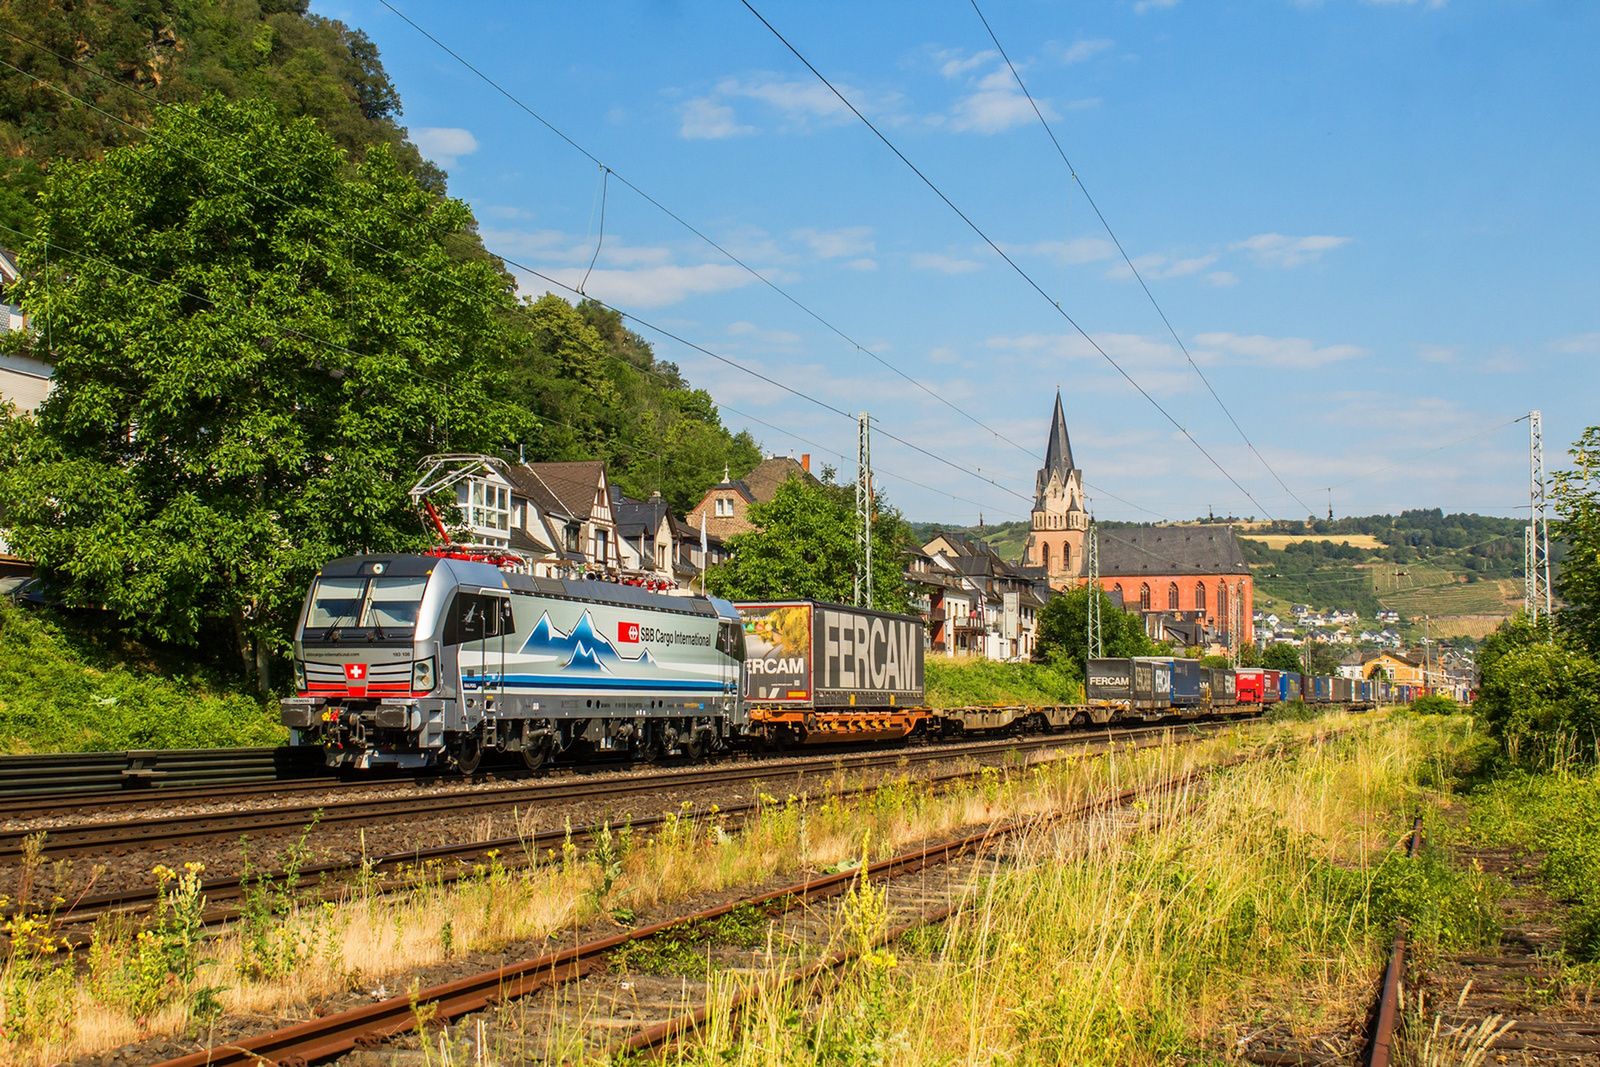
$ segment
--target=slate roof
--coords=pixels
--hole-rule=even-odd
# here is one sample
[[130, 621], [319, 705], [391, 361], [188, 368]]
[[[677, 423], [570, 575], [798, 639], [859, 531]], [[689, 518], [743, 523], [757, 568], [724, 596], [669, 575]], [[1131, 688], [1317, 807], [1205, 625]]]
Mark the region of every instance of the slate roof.
[[1099, 528], [1099, 574], [1102, 579], [1131, 576], [1251, 574], [1231, 526], [1143, 526], [1131, 528]]
[[640, 501], [629, 498], [613, 487], [612, 492], [612, 510], [613, 520], [620, 536], [636, 538], [641, 534], [653, 536], [659, 528], [664, 517], [671, 511], [664, 499], [658, 496], [646, 501]]
[[1048, 442], [1044, 468], [1041, 474], [1041, 485], [1047, 483], [1051, 474], [1059, 472], [1064, 483], [1075, 468], [1059, 388], [1056, 396]]
[[569, 518], [587, 519], [592, 512], [595, 492], [604, 470], [603, 460], [529, 463], [508, 466], [507, 473], [512, 484], [543, 512]]
[[813, 483], [820, 484], [814, 476], [792, 457], [782, 456], [764, 460], [733, 485], [740, 490], [752, 501], [758, 503], [768, 503], [773, 499], [778, 489], [789, 477], [798, 475]]

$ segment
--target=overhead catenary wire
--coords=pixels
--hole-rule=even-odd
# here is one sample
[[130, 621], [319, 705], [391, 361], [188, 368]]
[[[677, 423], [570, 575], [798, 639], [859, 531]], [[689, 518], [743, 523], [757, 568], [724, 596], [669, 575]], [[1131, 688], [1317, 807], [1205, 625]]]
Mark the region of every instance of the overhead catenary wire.
[[[682, 344], [792, 395], [853, 421], [856, 417], [832, 404], [788, 385], [639, 317], [591, 296], [532, 267], [505, 256], [500, 256], [502, 261], [563, 290], [620, 315], [653, 332]], [[206, 163], [144, 127], [106, 111], [48, 80], [0, 59], [0, 65], [49, 87], [69, 99], [147, 136], [201, 163]], [[993, 480], [880, 427], [880, 434], [952, 469], [982, 481], [1025, 501], [1031, 499]], [[268, 190], [262, 189], [239, 174], [241, 183], [290, 207], [303, 208]], [[374, 248], [400, 258], [406, 258], [404, 254], [359, 235], [350, 235]], [[480, 295], [457, 282], [426, 267], [421, 267], [424, 271], [476, 295]], [[20, 40], [25, 39], [0, 26], [0, 31]], [[86, 67], [91, 72], [107, 77]]]
[[1193, 358], [1140, 272], [1118, 238], [1067, 156], [1054, 131], [1024, 83], [1022, 78], [976, 1], [970, 0], [974, 10], [1065, 165], [1073, 182], [1077, 185], [1130, 270], [1188, 362], [1247, 446], [1283, 489], [1310, 512], [1309, 506], [1294, 493], [1261, 454]]
[[1037, 459], [1038, 452], [1015, 441], [954, 403], [850, 336], [829, 320], [628, 179], [617, 173], [595, 155], [530, 107], [505, 87], [386, 0], [378, 0], [390, 11], [537, 122], [667, 216], [863, 355], [871, 359], [997, 438]]
[[1066, 311], [1042, 289], [1037, 282], [903, 153], [828, 79], [780, 32], [747, 0], [741, 0], [744, 6], [898, 158], [996, 254], [1069, 324], [1223, 476], [1270, 518], [1270, 512], [1184, 427]]

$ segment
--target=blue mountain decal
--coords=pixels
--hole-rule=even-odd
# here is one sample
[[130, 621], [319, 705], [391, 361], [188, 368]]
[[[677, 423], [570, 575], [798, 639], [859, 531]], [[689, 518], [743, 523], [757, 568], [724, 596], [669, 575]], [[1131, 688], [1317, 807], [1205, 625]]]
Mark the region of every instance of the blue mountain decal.
[[596, 631], [590, 612], [585, 611], [570, 634], [561, 632], [552, 622], [548, 613], [544, 613], [524, 644], [522, 653], [560, 660], [563, 669], [592, 673], [597, 672], [612, 673], [612, 665], [658, 668], [658, 663], [647, 649], [641, 651], [640, 655], [631, 659], [620, 655], [611, 641]]

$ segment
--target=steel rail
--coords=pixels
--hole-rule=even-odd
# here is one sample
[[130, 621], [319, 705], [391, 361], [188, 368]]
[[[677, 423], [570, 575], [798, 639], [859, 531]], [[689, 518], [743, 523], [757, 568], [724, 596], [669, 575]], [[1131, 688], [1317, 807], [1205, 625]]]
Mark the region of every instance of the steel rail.
[[[712, 921], [740, 909], [783, 902], [785, 908], [841, 892], [862, 876], [860, 868], [805, 879], [790, 885], [691, 914], [561, 950], [395, 998], [311, 1020], [167, 1061], [156, 1067], [255, 1067], [263, 1062], [312, 1062], [362, 1047], [372, 1047], [385, 1038], [416, 1028], [425, 1011], [429, 1021], [446, 1020], [576, 978], [602, 967], [611, 952], [627, 944], [648, 939], [687, 924]], [[1019, 819], [963, 838], [924, 847], [865, 866], [867, 878], [910, 874], [993, 840], [1039, 824], [1045, 818], [1060, 819], [1077, 817], [1243, 762], [1244, 756], [1155, 783], [1092, 799], [1059, 812]], [[677, 1033], [689, 1025], [680, 1018]]]
[[[346, 884], [325, 885], [329, 877], [359, 870], [396, 872], [396, 877], [373, 888], [380, 892], [410, 887], [405, 870], [445, 860], [466, 860], [496, 851], [514, 859], [507, 866], [522, 867], [514, 858], [566, 843], [570, 832], [564, 829], [406, 850], [365, 860], [305, 865], [298, 869], [293, 886], [286, 884], [284, 872], [268, 872], [252, 878], [229, 877], [208, 881], [204, 888], [209, 905], [201, 919], [211, 926], [237, 919], [243, 911], [235, 906], [215, 906], [242, 898], [252, 885], [267, 883], [287, 890], [321, 887], [313, 900], [337, 900], [348, 888]], [[58, 927], [81, 926], [105, 915], [135, 913], [152, 907], [159, 901], [158, 889], [143, 888], [81, 897], [55, 918]], [[760, 811], [763, 803], [759, 799], [718, 807], [717, 816], [740, 820]], [[978, 777], [981, 767], [929, 775], [916, 781], [937, 785]], [[669, 819], [667, 815], [630, 818], [625, 825], [635, 830], [655, 828]], [[429, 872], [430, 881], [452, 883], [468, 872], [459, 866]], [[1073, 746], [1080, 752], [1099, 754], [1120, 737]], [[62, 947], [72, 949], [87, 941], [88, 935], [67, 933]], [[1224, 729], [1226, 724], [1211, 724], [1211, 730], [1173, 740], [1185, 743]], [[876, 786], [864, 785], [839, 792], [840, 797], [860, 797]], [[600, 827], [592, 826], [570, 831], [573, 839], [592, 838]], [[19, 914], [20, 905], [12, 904], [0, 910], [0, 918]], [[693, 812], [696, 817], [709, 816], [710, 812]], [[1141, 730], [1141, 735], [1167, 731]]]
[[[453, 814], [525, 804], [543, 805], [593, 797], [604, 797], [768, 779], [841, 768], [858, 769], [914, 762], [920, 763], [995, 752], [1025, 751], [1072, 742], [1069, 734], [990, 742], [955, 748], [880, 751], [854, 756], [833, 755], [782, 764], [700, 768], [594, 781], [540, 781], [477, 790], [313, 804], [309, 803], [213, 813], [168, 815], [45, 828], [44, 853], [55, 858], [111, 850], [128, 850], [243, 833], [290, 832], [303, 829], [315, 818], [323, 826], [363, 822], [384, 818]], [[25, 852], [27, 838], [40, 828], [24, 827], [0, 831], [0, 864], [17, 861]], [[1176, 728], [1172, 724], [1106, 731], [1106, 737], [1130, 737]], [[1101, 735], [1085, 733], [1076, 736], [1088, 744]]]
[[[1394, 1034], [1399, 1013], [1399, 1007], [1405, 964], [1407, 925], [1402, 919], [1397, 929], [1385, 973], [1369, 1046], [1367, 1067], [1390, 1067]], [[1423, 818], [1420, 812], [1415, 818], [1407, 849], [1408, 858], [1415, 858], [1421, 846]]]

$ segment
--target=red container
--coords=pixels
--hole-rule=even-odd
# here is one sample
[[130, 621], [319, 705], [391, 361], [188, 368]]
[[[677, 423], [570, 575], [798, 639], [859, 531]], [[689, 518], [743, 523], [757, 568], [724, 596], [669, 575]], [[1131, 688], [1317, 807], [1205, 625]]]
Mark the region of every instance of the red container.
[[1260, 704], [1263, 700], [1265, 671], [1261, 668], [1238, 668], [1236, 672], [1236, 699], [1239, 704]]

